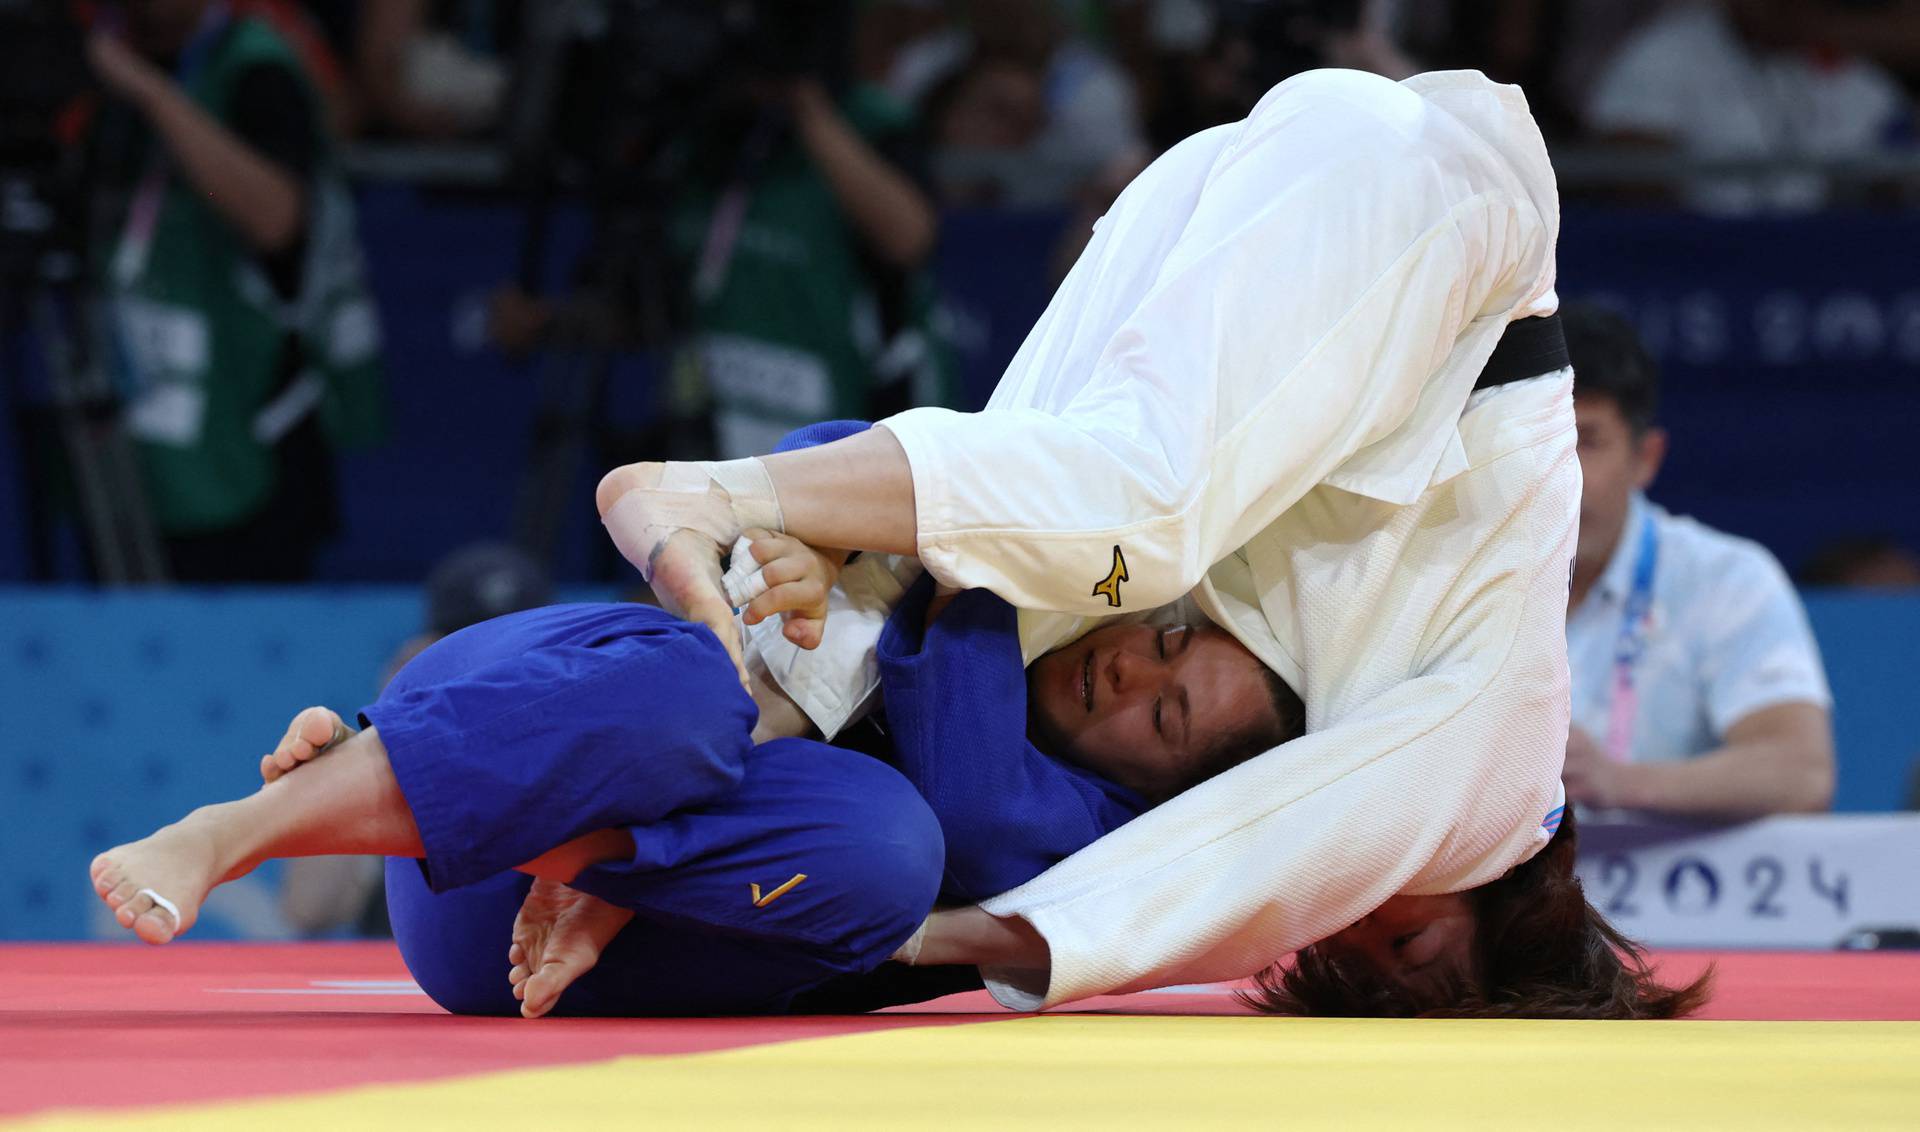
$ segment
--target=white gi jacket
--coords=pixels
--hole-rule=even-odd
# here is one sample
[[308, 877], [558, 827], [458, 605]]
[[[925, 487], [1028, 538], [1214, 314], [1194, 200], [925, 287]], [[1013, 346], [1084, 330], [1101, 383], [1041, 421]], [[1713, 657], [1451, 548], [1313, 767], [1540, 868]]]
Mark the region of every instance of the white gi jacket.
[[[984, 908], [1031, 921], [1050, 945], [1052, 972], [987, 971], [989, 987], [1004, 1004], [1032, 1010], [1099, 993], [1243, 976], [1356, 920], [1396, 892], [1447, 893], [1492, 881], [1546, 842], [1540, 820], [1555, 804], [1569, 713], [1563, 623], [1579, 493], [1568, 372], [1468, 396], [1508, 321], [1551, 312], [1558, 211], [1553, 173], [1521, 93], [1468, 71], [1422, 75], [1400, 84], [1356, 72], [1318, 71], [1281, 83], [1242, 122], [1199, 133], [1163, 155], [1122, 194], [1008, 369], [984, 413], [916, 409], [883, 422], [905, 447], [914, 477], [921, 561], [947, 585], [988, 588], [1024, 610], [1021, 631], [1028, 659], [1090, 628], [1088, 619], [1191, 599], [1288, 680], [1308, 704], [1308, 734], [1173, 799]], [[808, 698], [789, 661], [783, 686], [806, 706]]]

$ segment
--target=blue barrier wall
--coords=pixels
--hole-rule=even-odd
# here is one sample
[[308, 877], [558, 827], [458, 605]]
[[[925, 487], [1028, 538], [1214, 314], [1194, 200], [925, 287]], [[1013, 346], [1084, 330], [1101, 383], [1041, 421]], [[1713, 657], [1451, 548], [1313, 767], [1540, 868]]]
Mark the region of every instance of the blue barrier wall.
[[[0, 939], [74, 938], [115, 934], [86, 883], [86, 863], [101, 848], [142, 835], [198, 805], [243, 794], [257, 785], [257, 764], [298, 708], [320, 702], [348, 715], [372, 698], [386, 661], [422, 620], [418, 591], [397, 588], [340, 588], [282, 591], [243, 589], [134, 595], [0, 588], [0, 796], [7, 803], [0, 841]], [[1897, 807], [1911, 760], [1920, 750], [1920, 715], [1911, 693], [1920, 662], [1920, 598], [1814, 594], [1808, 603], [1837, 695], [1841, 771], [1837, 807], [1861, 811]], [[194, 934], [200, 938], [271, 935], [277, 930], [270, 873], [262, 881], [229, 887]], [[603, 596], [572, 592], [571, 600]]]
[[[289, 590], [235, 588], [144, 594], [0, 588], [0, 788], [7, 815], [0, 829], [0, 939], [67, 938], [115, 934], [86, 885], [86, 865], [98, 850], [141, 835], [201, 804], [238, 796], [258, 787], [258, 760], [277, 741], [295, 711], [321, 703], [349, 716], [375, 697], [386, 663], [424, 620], [417, 588], [356, 587]], [[275, 934], [270, 872], [261, 886], [238, 886], [195, 935], [210, 938]], [[573, 591], [569, 600], [606, 599], [600, 591]]]
[[[1561, 293], [1568, 298], [1593, 297], [1630, 311], [1667, 371], [1666, 422], [1674, 436], [1671, 458], [1653, 494], [1669, 507], [1766, 543], [1792, 569], [1820, 542], [1839, 535], [1886, 532], [1920, 548], [1920, 464], [1911, 459], [1911, 426], [1920, 419], [1920, 288], [1911, 275], [1912, 248], [1920, 247], [1920, 216], [1896, 213], [1837, 213], [1785, 219], [1718, 220], [1676, 213], [1568, 208], [1560, 250]], [[522, 215], [511, 205], [376, 184], [361, 191], [363, 234], [385, 323], [395, 428], [388, 447], [343, 458], [347, 532], [321, 563], [324, 580], [413, 582], [456, 545], [506, 533], [538, 394], [538, 365], [512, 365], [484, 345], [484, 303], [489, 290], [515, 274]], [[949, 214], [936, 266], [971, 400], [982, 400], [1051, 293], [1047, 267], [1064, 219], [1056, 214]], [[0, 582], [27, 577], [18, 516], [23, 484], [5, 431], [0, 429]], [[585, 468], [571, 511], [560, 576], [586, 579], [606, 563], [591, 505], [592, 472]], [[635, 360], [616, 376], [609, 416], [629, 424], [645, 419], [650, 401], [648, 369]], [[546, 275], [556, 281], [587, 236], [578, 214], [560, 216]]]

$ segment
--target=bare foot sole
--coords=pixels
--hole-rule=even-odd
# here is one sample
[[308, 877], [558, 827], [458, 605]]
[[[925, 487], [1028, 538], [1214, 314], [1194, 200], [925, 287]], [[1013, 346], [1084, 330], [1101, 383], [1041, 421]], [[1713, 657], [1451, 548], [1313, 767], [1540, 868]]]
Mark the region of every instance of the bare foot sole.
[[539, 1018], [550, 1012], [570, 985], [593, 968], [606, 947], [635, 914], [631, 910], [620, 908], [551, 880], [537, 878], [527, 896], [513, 926], [509, 979], [524, 1018]]
[[95, 892], [113, 910], [116, 922], [149, 944], [166, 944], [192, 927], [209, 890], [224, 877], [214, 840], [191, 815], [183, 821], [165, 827], [146, 838], [100, 853], [91, 864], [90, 873]]
[[712, 539], [694, 530], [679, 530], [661, 543], [653, 558], [651, 589], [665, 610], [685, 620], [709, 626], [733, 660], [743, 685], [751, 687], [742, 662], [743, 640], [740, 626], [724, 588], [721, 549]]
[[260, 769], [264, 783], [270, 783], [356, 733], [338, 714], [325, 707], [315, 706], [301, 710], [291, 721], [285, 734], [273, 752], [262, 757]]

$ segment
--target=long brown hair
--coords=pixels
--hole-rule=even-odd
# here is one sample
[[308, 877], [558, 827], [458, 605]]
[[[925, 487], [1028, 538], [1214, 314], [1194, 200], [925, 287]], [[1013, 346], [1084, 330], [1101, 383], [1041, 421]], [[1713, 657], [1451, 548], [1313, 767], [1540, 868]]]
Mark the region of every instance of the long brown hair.
[[1497, 880], [1466, 893], [1476, 920], [1472, 977], [1452, 983], [1437, 994], [1418, 997], [1378, 975], [1365, 965], [1318, 946], [1305, 947], [1290, 963], [1277, 964], [1256, 977], [1257, 989], [1241, 996], [1264, 1013], [1307, 1016], [1598, 1019], [1674, 1019], [1697, 1011], [1710, 996], [1712, 969], [1682, 987], [1659, 983], [1641, 948], [1614, 928], [1587, 900], [1574, 870], [1577, 834], [1571, 806], [1547, 846]]

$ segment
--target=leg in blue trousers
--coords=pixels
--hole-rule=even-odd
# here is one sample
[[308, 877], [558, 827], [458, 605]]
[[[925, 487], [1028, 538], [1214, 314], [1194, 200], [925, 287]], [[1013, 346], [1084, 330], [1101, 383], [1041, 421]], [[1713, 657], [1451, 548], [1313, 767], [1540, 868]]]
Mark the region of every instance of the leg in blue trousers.
[[797, 739], [751, 746], [752, 707], [713, 635], [646, 606], [554, 606], [483, 623], [439, 642], [407, 666], [362, 717], [376, 726], [420, 832], [426, 860], [393, 860], [388, 867], [389, 904], [396, 938], [422, 987], [447, 1009], [465, 1013], [514, 1013], [506, 977], [510, 926], [530, 880], [506, 870], [587, 832], [624, 827], [636, 843], [633, 859], [589, 870], [573, 886], [638, 913], [592, 971], [561, 1002], [566, 1014], [776, 1013], [797, 993], [834, 977], [873, 970], [914, 930], [932, 906], [942, 871], [943, 842], [932, 813], [902, 775], [863, 755]]
[[[943, 845], [933, 814], [901, 774], [867, 756], [801, 740], [783, 740], [753, 750], [740, 788], [722, 803], [628, 830], [637, 842], [635, 860], [583, 872], [574, 886], [638, 913], [589, 973], [567, 990], [556, 1013], [582, 1015], [779, 1014], [795, 995], [838, 977], [868, 973], [885, 961], [931, 911], [942, 875]], [[507, 981], [510, 926], [532, 879], [509, 871], [448, 892], [431, 892], [418, 861], [393, 858], [387, 866], [388, 900], [394, 935], [415, 978], [436, 1002], [455, 1013], [511, 1015], [519, 1011]]]

